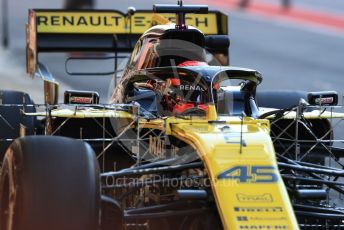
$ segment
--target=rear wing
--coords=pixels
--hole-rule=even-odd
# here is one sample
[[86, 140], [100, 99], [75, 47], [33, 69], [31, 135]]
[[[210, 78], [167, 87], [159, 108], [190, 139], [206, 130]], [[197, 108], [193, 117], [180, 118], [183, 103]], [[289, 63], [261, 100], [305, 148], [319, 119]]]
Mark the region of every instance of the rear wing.
[[[72, 51], [87, 52], [91, 51], [108, 52], [131, 52], [136, 42], [143, 33], [153, 25], [164, 24], [168, 21], [175, 21], [176, 15], [172, 13], [166, 13], [156, 14], [149, 10], [138, 10], [131, 16], [115, 10], [79, 10], [75, 11], [57, 10], [29, 10], [29, 17], [27, 27], [27, 45], [26, 49], [27, 57], [27, 72], [31, 74], [35, 73], [38, 61], [38, 54], [41, 52], [67, 52]], [[228, 35], [228, 16], [218, 11], [211, 11], [207, 14], [188, 14], [186, 20], [188, 24], [197, 28], [207, 35]]]

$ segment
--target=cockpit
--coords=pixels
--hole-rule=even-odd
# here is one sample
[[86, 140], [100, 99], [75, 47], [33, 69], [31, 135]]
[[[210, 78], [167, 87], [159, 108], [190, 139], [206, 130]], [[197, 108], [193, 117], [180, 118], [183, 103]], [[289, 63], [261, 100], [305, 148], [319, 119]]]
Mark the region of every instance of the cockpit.
[[261, 81], [261, 77], [259, 72], [252, 70], [230, 67], [194, 66], [186, 66], [184, 67], [165, 67], [138, 71], [127, 86], [128, 91], [126, 103], [133, 101], [137, 102], [145, 109], [160, 116], [186, 115], [205, 116], [208, 108], [209, 103], [215, 105], [219, 115], [234, 116], [243, 114], [255, 117], [258, 113], [254, 98], [256, 87]]

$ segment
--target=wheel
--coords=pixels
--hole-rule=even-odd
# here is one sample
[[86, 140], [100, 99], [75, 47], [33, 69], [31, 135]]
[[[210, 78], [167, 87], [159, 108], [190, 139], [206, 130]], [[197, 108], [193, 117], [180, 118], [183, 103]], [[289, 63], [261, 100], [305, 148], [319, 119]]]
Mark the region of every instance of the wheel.
[[[304, 120], [302, 125], [298, 125], [298, 138], [301, 140], [313, 141], [315, 142], [304, 143], [300, 144], [300, 152], [299, 157], [309, 163], [313, 163], [323, 165], [328, 154], [322, 154], [327, 152], [326, 148], [321, 148], [322, 144], [313, 149], [312, 146], [316, 143], [316, 139], [313, 135], [319, 138], [323, 137], [327, 140], [333, 140], [333, 131], [329, 131], [332, 129], [331, 124], [328, 119], [312, 119], [310, 120]], [[263, 107], [281, 109], [290, 108], [298, 105], [301, 98], [307, 101], [307, 97], [308, 93], [305, 91], [298, 91], [288, 90], [286, 91], [265, 91], [257, 92], [256, 99], [259, 107]], [[271, 120], [271, 135], [276, 152], [281, 153], [288, 149], [295, 138], [296, 124], [292, 124], [295, 120], [281, 119]], [[286, 155], [287, 156], [295, 160], [295, 148], [291, 148]], [[286, 140], [275, 140], [276, 136], [277, 136]], [[312, 151], [303, 157], [302, 156], [312, 148]], [[329, 146], [331, 143], [325, 143], [324, 146]], [[312, 108], [307, 108], [307, 111], [312, 111]], [[310, 134], [309, 130], [313, 131]]]
[[43, 230], [47, 229], [52, 230], [97, 230], [99, 225], [100, 201], [100, 193], [99, 170], [94, 151], [89, 145], [81, 141], [63, 137], [41, 136], [28, 136], [14, 141], [6, 151], [0, 176], [0, 230]]
[[307, 102], [307, 92], [303, 91], [299, 91], [287, 90], [285, 91], [258, 91], [256, 95], [256, 100], [259, 107], [263, 107], [280, 109], [287, 108], [298, 105], [301, 98], [305, 99]]
[[6, 150], [11, 143], [11, 141], [6, 141], [6, 139], [15, 139], [19, 136], [20, 124], [24, 125], [26, 129], [26, 135], [31, 135], [35, 133], [36, 117], [26, 117], [21, 115], [21, 110], [23, 110], [23, 107], [17, 105], [25, 104], [24, 108], [26, 112], [35, 112], [35, 108], [32, 106], [34, 103], [28, 94], [22, 92], [16, 91], [10, 91], [0, 90], [0, 161], [1, 161]]

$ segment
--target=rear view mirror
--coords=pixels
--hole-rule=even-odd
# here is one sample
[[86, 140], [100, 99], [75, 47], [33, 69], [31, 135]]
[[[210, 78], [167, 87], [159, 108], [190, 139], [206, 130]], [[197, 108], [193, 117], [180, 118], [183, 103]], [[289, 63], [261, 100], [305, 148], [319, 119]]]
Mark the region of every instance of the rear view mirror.
[[128, 57], [129, 56], [120, 56], [116, 55], [106, 56], [106, 54], [102, 53], [97, 56], [93, 55], [94, 56], [89, 56], [85, 54], [81, 54], [84, 56], [78, 57], [77, 58], [75, 53], [74, 56], [67, 58], [65, 64], [65, 70], [67, 74], [74, 76], [101, 76], [112, 75], [123, 70], [117, 68], [124, 66]]
[[308, 99], [308, 103], [312, 105], [334, 106], [338, 104], [338, 93], [334, 91], [321, 91], [319, 92], [312, 92], [308, 93], [307, 97]]

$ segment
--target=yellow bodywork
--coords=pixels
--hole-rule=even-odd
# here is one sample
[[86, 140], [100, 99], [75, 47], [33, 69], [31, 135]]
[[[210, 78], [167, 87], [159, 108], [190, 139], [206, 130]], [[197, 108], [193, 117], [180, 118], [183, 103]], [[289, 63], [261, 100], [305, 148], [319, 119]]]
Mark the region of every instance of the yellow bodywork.
[[[157, 18], [157, 15], [152, 12], [136, 12], [133, 16], [133, 22], [130, 29], [129, 25], [130, 21], [125, 15], [119, 12], [113, 11], [78, 12], [58, 11], [51, 10], [53, 11], [37, 11], [37, 33], [62, 33], [85, 34], [127, 34], [131, 33], [136, 34], [142, 34], [150, 28], [151, 28], [152, 24], [166, 24], [166, 21], [161, 21], [162, 17], [168, 21], [175, 21], [175, 14], [170, 13], [158, 14], [161, 18]], [[188, 14], [187, 21], [188, 25], [194, 26], [207, 34], [218, 34], [219, 30], [217, 22], [217, 17], [216, 13], [211, 12], [208, 14]]]
[[[62, 108], [64, 109], [55, 109], [50, 112], [50, 116], [54, 117], [69, 118], [81, 118], [79, 119], [86, 118], [133, 118], [133, 116], [131, 113], [123, 111], [104, 109], [83, 108], [79, 109], [68, 109]], [[45, 111], [41, 112], [29, 113], [24, 113], [25, 115], [30, 116], [40, 116], [44, 117], [48, 115], [49, 114]]]
[[[207, 172], [212, 183], [212, 188], [224, 229], [299, 229], [287, 192], [278, 169], [273, 146], [269, 133], [269, 120], [261, 120], [248, 117], [226, 117], [225, 121], [219, 121], [215, 112], [210, 107], [207, 118], [182, 119], [173, 117], [162, 119], [149, 120], [141, 119], [139, 123], [142, 128], [148, 128], [164, 130], [167, 135], [171, 135], [191, 145], [197, 152], [204, 163]], [[81, 111], [61, 109], [50, 112], [53, 117], [85, 118], [92, 117], [105, 117], [130, 118], [130, 113], [119, 111], [93, 110], [88, 109]], [[46, 115], [43, 113], [25, 114], [28, 115]]]
[[[214, 196], [224, 229], [250, 229], [269, 230], [299, 229], [295, 215], [285, 186], [279, 172], [274, 149], [270, 134], [270, 125], [267, 119], [255, 119], [248, 117], [218, 117], [214, 105], [209, 105], [207, 116], [203, 118], [184, 119], [172, 117], [150, 120], [138, 117], [129, 112], [109, 109], [81, 108], [73, 109], [65, 108], [55, 109], [49, 112], [23, 113], [28, 116], [45, 116], [80, 119], [89, 118], [113, 118], [122, 121], [138, 119], [137, 124], [142, 128], [158, 129], [185, 142], [194, 148], [203, 162], [207, 173], [210, 179]], [[138, 12], [130, 19], [122, 13], [115, 11], [98, 11], [93, 12], [81, 11], [44, 11], [30, 11], [28, 30], [28, 53], [27, 60], [29, 73], [34, 74], [37, 64], [37, 36], [43, 34], [142, 34], [154, 24], [164, 24], [175, 19], [174, 14], [153, 15], [152, 12]], [[220, 19], [215, 11], [208, 14], [188, 14], [187, 23], [193, 25], [207, 34], [219, 34], [222, 29], [227, 35], [227, 17], [223, 14]], [[303, 113], [303, 117], [307, 119], [338, 118], [344, 118], [344, 114], [327, 112], [312, 111]], [[288, 112], [280, 119], [296, 119], [298, 115], [294, 112]], [[274, 114], [267, 118], [274, 118]], [[127, 124], [123, 122], [123, 126]]]
[[[97, 118], [101, 117], [114, 118], [130, 118], [134, 116], [131, 113], [123, 111], [104, 108], [105, 109], [85, 108], [81, 106], [78, 110], [67, 108], [55, 109], [51, 111], [51, 116], [55, 117], [74, 118]], [[328, 119], [335, 118], [344, 119], [344, 113], [326, 111], [324, 112], [320, 110], [315, 110], [310, 112], [303, 112], [302, 117], [306, 119]], [[231, 117], [223, 116], [217, 118], [216, 112], [209, 110], [210, 112], [208, 115], [207, 120], [213, 120], [218, 119], [222, 121], [231, 121], [232, 119]], [[297, 114], [293, 111], [287, 112], [279, 119], [297, 119]], [[46, 116], [48, 112], [44, 111], [43, 112], [23, 113], [28, 116]], [[266, 109], [259, 112], [262, 114], [266, 112], [276, 110], [274, 109]], [[269, 119], [273, 119], [276, 115], [271, 115], [266, 118]], [[148, 122], [142, 122], [146, 124]]]
[[[212, 187], [221, 219], [225, 229], [299, 229], [297, 222], [285, 187], [278, 170], [273, 146], [269, 134], [269, 124], [267, 120], [255, 120], [251, 118], [245, 118], [243, 122], [238, 117], [232, 117], [225, 123], [210, 123], [206, 120], [200, 121], [183, 121], [171, 119], [167, 119], [167, 126], [170, 126], [171, 135], [186, 141], [196, 149], [204, 163], [207, 171], [212, 182]], [[245, 145], [240, 148], [241, 132], [242, 129], [242, 142]], [[229, 176], [225, 176], [228, 170], [232, 171]], [[225, 178], [221, 179], [219, 177], [222, 173]], [[241, 176], [244, 181], [239, 181]]]

